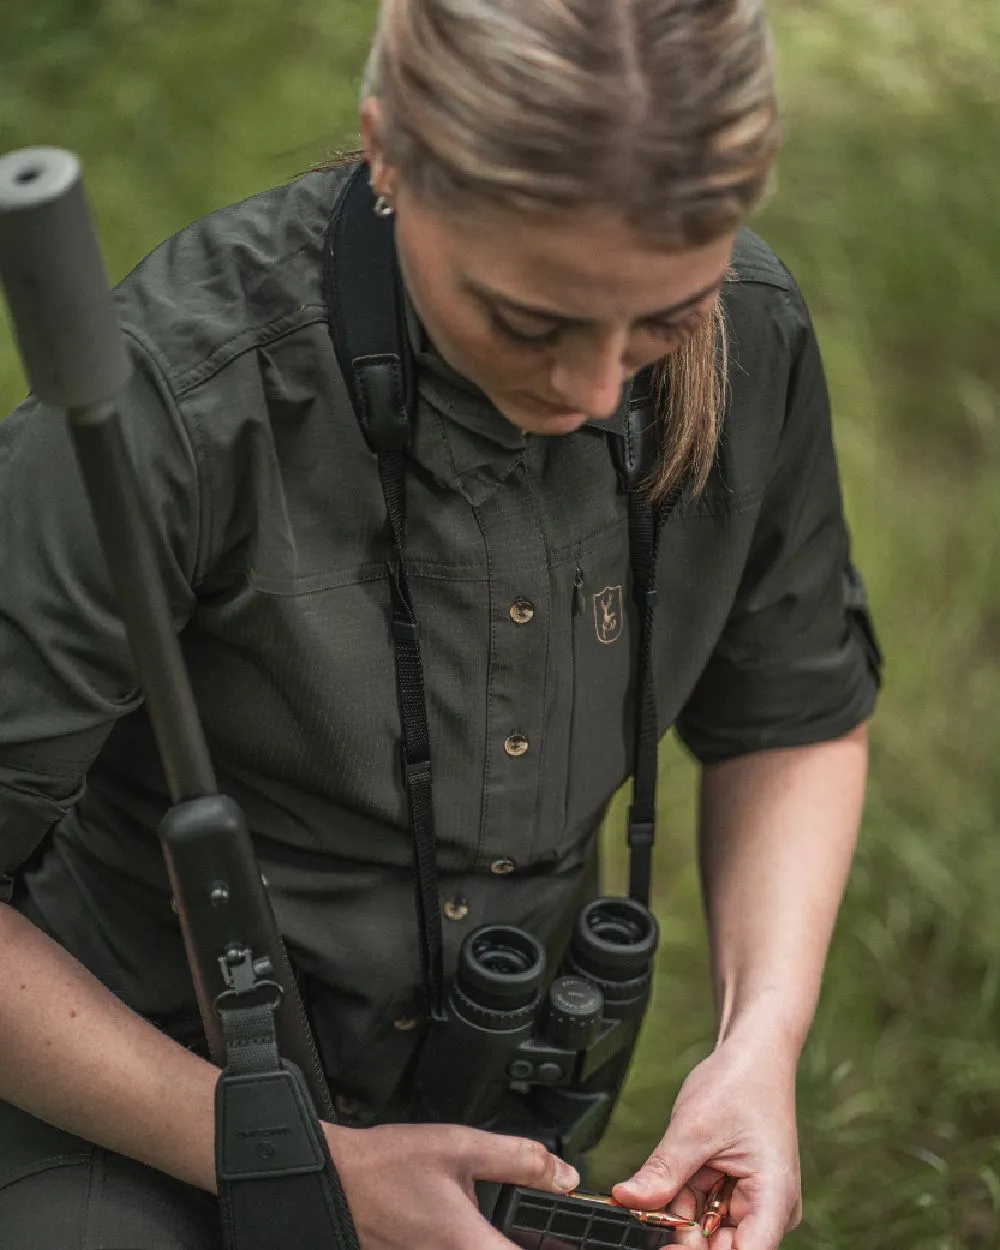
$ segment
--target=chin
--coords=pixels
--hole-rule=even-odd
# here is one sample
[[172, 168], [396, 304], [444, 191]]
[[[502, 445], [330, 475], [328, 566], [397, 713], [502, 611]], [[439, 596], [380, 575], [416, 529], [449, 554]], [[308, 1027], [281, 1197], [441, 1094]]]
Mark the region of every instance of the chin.
[[555, 436], [572, 433], [587, 422], [587, 415], [579, 412], [551, 413], [528, 412], [515, 410], [502, 413], [508, 421], [526, 433]]

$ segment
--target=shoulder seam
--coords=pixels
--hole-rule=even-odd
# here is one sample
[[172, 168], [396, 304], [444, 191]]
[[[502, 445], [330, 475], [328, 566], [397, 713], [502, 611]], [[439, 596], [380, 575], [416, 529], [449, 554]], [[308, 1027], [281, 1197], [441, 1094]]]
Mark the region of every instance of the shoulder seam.
[[781, 290], [789, 291], [794, 289], [794, 281], [787, 267], [771, 246], [751, 229], [744, 229], [737, 234], [732, 261], [733, 284], [737, 285], [741, 283], [767, 286]]
[[750, 264], [733, 271], [733, 277], [727, 278], [726, 285], [736, 287], [750, 285], [762, 285], [789, 293], [793, 292], [794, 288], [792, 283], [785, 276], [770, 269]]

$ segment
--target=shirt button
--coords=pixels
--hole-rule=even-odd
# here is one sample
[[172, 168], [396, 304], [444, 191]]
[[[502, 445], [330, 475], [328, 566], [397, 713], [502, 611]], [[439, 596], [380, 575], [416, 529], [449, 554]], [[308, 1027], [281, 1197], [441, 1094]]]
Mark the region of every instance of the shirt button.
[[442, 911], [445, 918], [451, 921], [460, 921], [465, 919], [469, 913], [469, 905], [466, 899], [461, 896], [457, 896], [445, 900], [442, 905]]
[[505, 739], [504, 744], [504, 749], [508, 756], [515, 757], [523, 756], [527, 752], [529, 744], [528, 740], [524, 735], [518, 734], [512, 734]]
[[359, 1103], [355, 1100], [341, 1094], [337, 1094], [334, 1098], [334, 1105], [338, 1112], [347, 1117], [352, 1117], [356, 1115], [360, 1109]]
[[515, 861], [508, 857], [502, 857], [493, 861], [490, 866], [491, 873], [498, 875], [506, 875], [516, 870]]
[[398, 1031], [403, 1032], [411, 1031], [418, 1025], [418, 1016], [402, 1014], [393, 1020], [393, 1028]]
[[512, 603], [509, 610], [510, 617], [515, 624], [522, 625], [530, 622], [534, 614], [534, 605], [527, 599], [519, 598]]

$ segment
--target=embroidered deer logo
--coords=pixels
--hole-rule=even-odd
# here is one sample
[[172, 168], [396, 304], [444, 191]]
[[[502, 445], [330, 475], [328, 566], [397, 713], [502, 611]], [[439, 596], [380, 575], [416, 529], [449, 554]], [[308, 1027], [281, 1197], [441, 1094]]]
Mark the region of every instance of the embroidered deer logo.
[[620, 585], [607, 586], [593, 595], [595, 630], [599, 642], [609, 644], [614, 642], [620, 637], [623, 626], [622, 601], [622, 589]]

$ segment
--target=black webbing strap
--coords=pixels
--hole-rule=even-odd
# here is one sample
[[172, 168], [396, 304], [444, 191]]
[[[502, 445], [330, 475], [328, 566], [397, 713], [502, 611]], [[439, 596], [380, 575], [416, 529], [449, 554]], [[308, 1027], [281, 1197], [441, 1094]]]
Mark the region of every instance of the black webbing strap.
[[242, 987], [221, 995], [216, 1005], [222, 1024], [227, 1064], [216, 1085], [216, 1181], [225, 1250], [301, 1250], [305, 1245], [318, 1250], [359, 1250], [356, 1229], [315, 1108], [300, 1069], [279, 1057], [274, 1018], [281, 991], [275, 983], [255, 977], [248, 957]]
[[405, 299], [396, 253], [392, 220], [373, 213], [375, 201], [363, 163], [349, 178], [337, 201], [328, 231], [325, 250], [324, 285], [332, 341], [364, 439], [376, 455], [394, 556], [390, 569], [392, 604], [391, 627], [401, 728], [401, 755], [413, 849], [421, 965], [428, 1016], [436, 1019], [443, 1011], [443, 952], [432, 794], [430, 744], [418, 627], [405, 572], [405, 516], [404, 454], [409, 440], [415, 402], [414, 363], [406, 328]]
[[633, 794], [627, 817], [627, 835], [629, 851], [629, 896], [649, 907], [651, 890], [652, 852], [655, 836], [656, 799], [659, 739], [653, 659], [654, 617], [657, 603], [656, 570], [660, 530], [679, 500], [681, 491], [674, 491], [663, 500], [653, 503], [648, 488], [648, 477], [656, 456], [656, 419], [651, 371], [646, 370], [637, 377], [629, 400], [624, 449], [619, 470], [620, 481], [628, 493], [629, 541], [634, 598], [639, 618], [635, 698]]
[[221, 1021], [226, 1050], [227, 1064], [226, 1071], [238, 1074], [276, 1069], [281, 1065], [273, 1016], [277, 1005], [273, 998], [267, 1001], [243, 1006], [227, 1006], [220, 1004], [217, 1009]]
[[630, 898], [650, 906], [652, 851], [655, 829], [656, 785], [658, 769], [658, 726], [652, 660], [653, 625], [656, 602], [655, 573], [660, 511], [640, 489], [632, 489], [629, 495], [630, 550], [633, 574], [633, 592], [639, 615], [640, 627], [635, 692], [635, 737], [633, 794], [627, 817], [627, 833], [629, 852], [629, 894]]
[[430, 738], [419, 638], [419, 633], [405, 572], [405, 493], [403, 451], [391, 451], [378, 456], [380, 480], [396, 559], [389, 569], [393, 608], [392, 631], [401, 732], [402, 766], [407, 795], [414, 863], [420, 942], [420, 957], [429, 1018], [437, 1019], [443, 1016], [443, 944], [436, 858], [436, 841], [433, 809]]
[[657, 510], [640, 490], [632, 489], [629, 494], [630, 551], [633, 575], [633, 593], [638, 611], [640, 626], [635, 690], [634, 755], [633, 793], [627, 816], [627, 835], [629, 851], [629, 896], [647, 906], [650, 902], [652, 850], [654, 838], [658, 742], [654, 684], [652, 678], [652, 628], [657, 595], [654, 576], [658, 531]]

